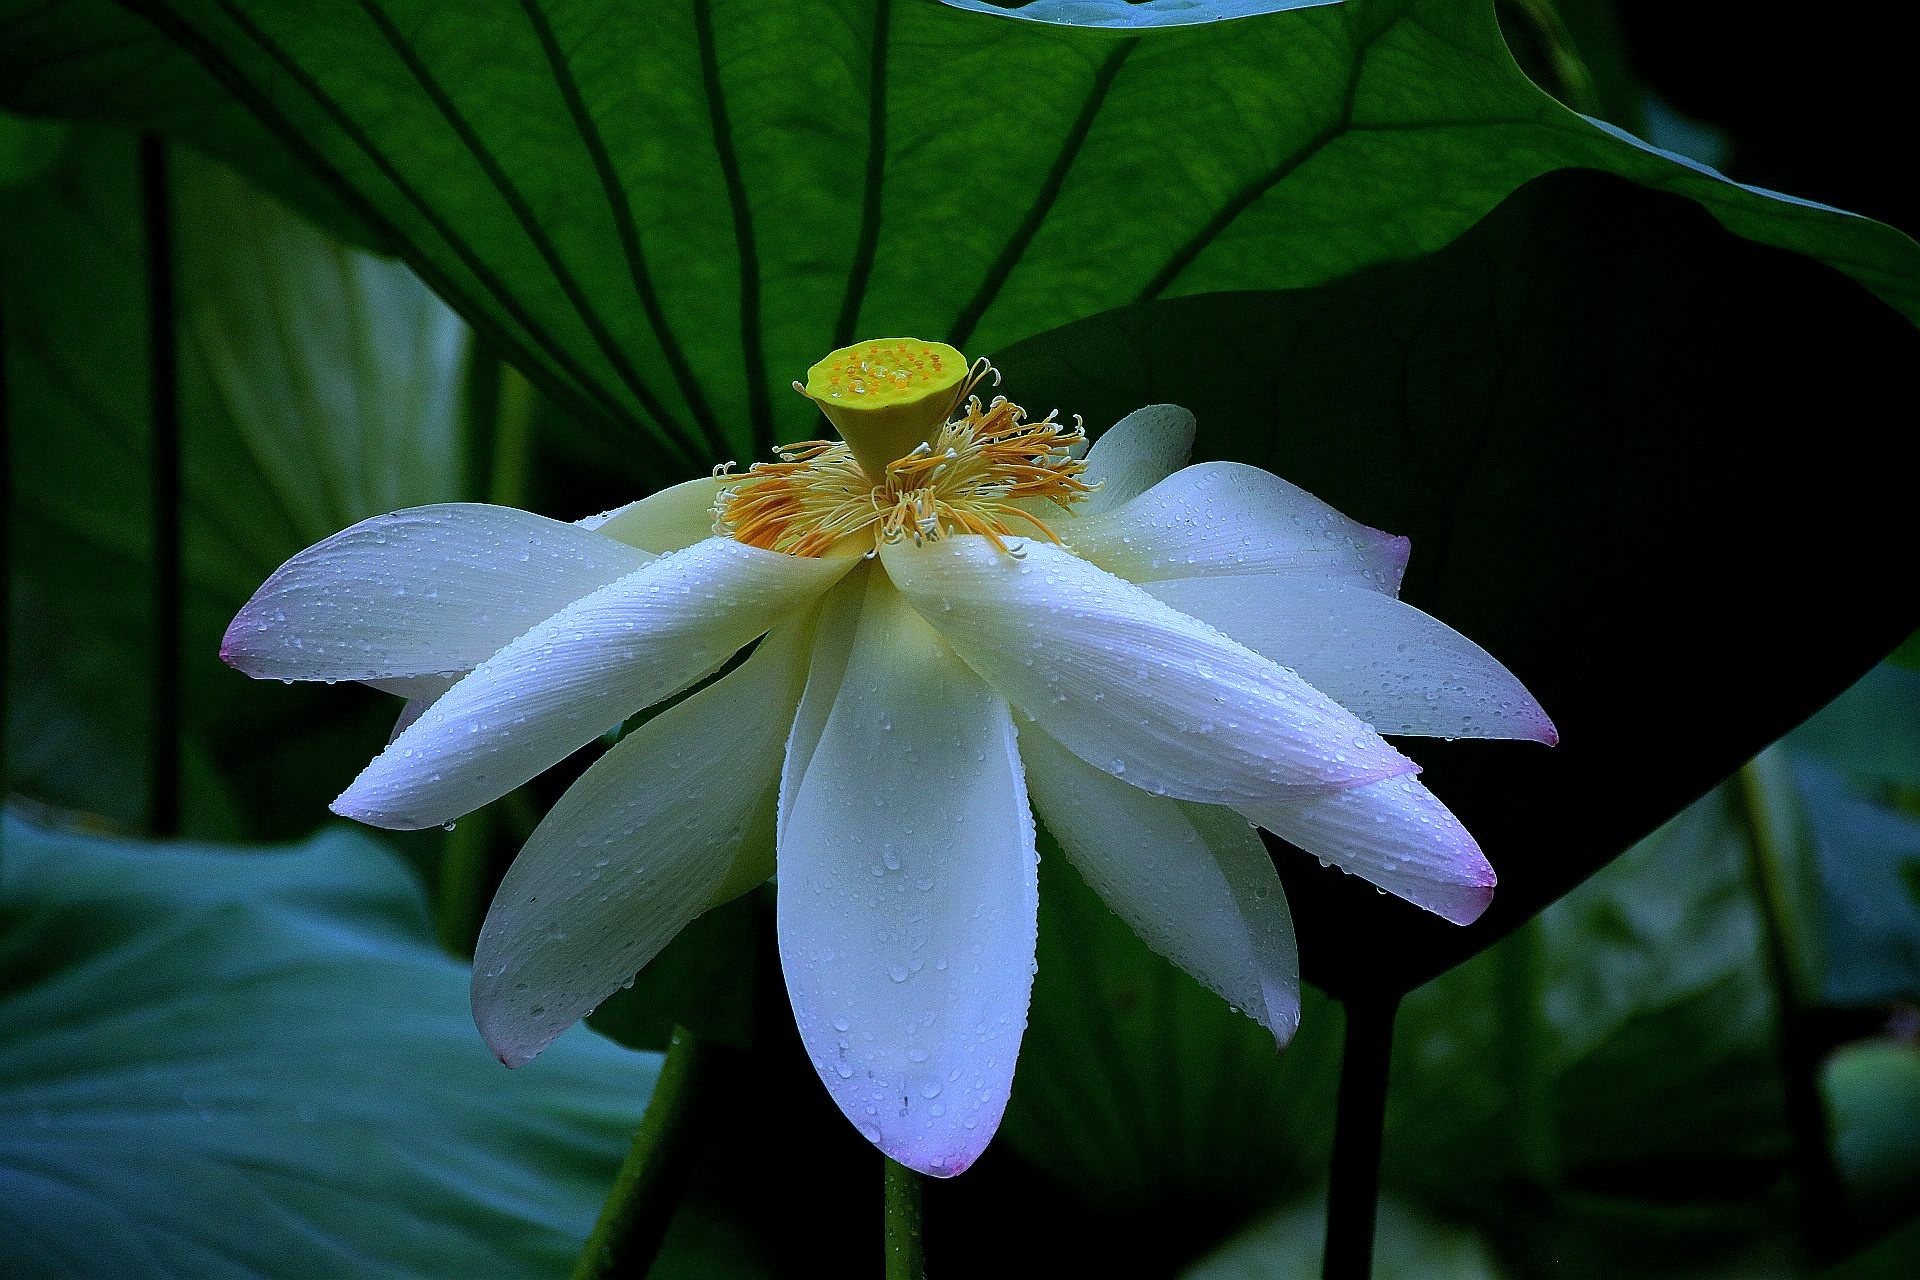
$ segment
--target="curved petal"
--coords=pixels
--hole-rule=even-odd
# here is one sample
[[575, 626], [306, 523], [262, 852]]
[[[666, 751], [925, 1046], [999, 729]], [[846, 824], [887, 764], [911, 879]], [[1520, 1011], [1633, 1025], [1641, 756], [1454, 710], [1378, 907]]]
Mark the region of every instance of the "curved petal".
[[540, 823], [504, 878], [483, 925], [474, 956], [472, 995], [476, 1023], [489, 1046], [508, 1067], [522, 1065], [631, 978], [716, 896], [737, 858], [755, 838], [770, 842], [782, 750], [805, 675], [809, 626], [799, 619], [775, 629], [742, 667], [635, 729], [583, 774]]
[[1031, 724], [1020, 729], [1020, 744], [1034, 809], [1090, 885], [1147, 944], [1272, 1032], [1283, 1047], [1297, 1028], [1300, 1012], [1298, 955], [1291, 918], [1277, 873], [1255, 829], [1231, 810], [1176, 801], [1148, 794], [1084, 763]]
[[1261, 469], [1237, 463], [1212, 461], [1183, 469], [1121, 507], [1087, 517], [1060, 530], [1075, 553], [1132, 582], [1214, 574], [1286, 574], [1311, 580], [1341, 581], [1396, 594], [1408, 559], [1409, 541], [1355, 522], [1305, 491]]
[[1001, 694], [1079, 757], [1150, 792], [1206, 803], [1295, 800], [1414, 770], [1415, 766], [1354, 717], [1302, 679], [1131, 585], [1051, 544], [1028, 542], [1020, 555], [1001, 554], [979, 536], [958, 536], [917, 547], [906, 541], [883, 548], [882, 563], [901, 591], [967, 662]]
[[1470, 924], [1491, 902], [1496, 876], [1470, 833], [1434, 795], [1412, 777], [1400, 777], [1293, 805], [1238, 805], [1239, 811], [1260, 826], [1312, 854], [1455, 923]]
[[647, 564], [653, 556], [598, 533], [511, 508], [478, 504], [442, 504], [372, 517], [294, 556], [265, 582], [232, 621], [222, 641], [221, 658], [252, 677], [291, 680], [378, 680], [468, 670], [565, 606]]
[[1410, 605], [1380, 592], [1345, 584], [1305, 585], [1291, 579], [1269, 575], [1171, 579], [1145, 584], [1150, 593], [1180, 611], [1212, 625], [1303, 678], [1384, 734], [1533, 740], [1554, 745], [1558, 735], [1544, 709], [1513, 674], [1471, 640]]
[[802, 1040], [835, 1102], [867, 1137], [898, 1162], [942, 1178], [967, 1168], [988, 1143], [1004, 1112], [1027, 1015], [1037, 928], [1037, 868], [1033, 830], [1010, 712], [903, 602], [882, 574], [872, 574], [842, 682], [787, 815], [779, 849], [778, 918], [782, 963]]
[[803, 778], [840, 691], [874, 570], [870, 563], [863, 563], [831, 588], [822, 602], [817, 619], [805, 689], [796, 713], [786, 747], [776, 829], [783, 838]]
[[1088, 516], [1117, 508], [1163, 481], [1186, 463], [1194, 442], [1196, 425], [1193, 414], [1177, 405], [1149, 405], [1130, 413], [1099, 436], [1087, 453], [1085, 479], [1099, 487], [1074, 508], [1079, 515]]
[[716, 537], [657, 560], [573, 604], [502, 649], [445, 694], [363, 771], [332, 806], [340, 815], [393, 829], [414, 829], [447, 822], [515, 788], [627, 717], [711, 674], [734, 652], [830, 586], [854, 562], [787, 556]]
[[702, 477], [665, 488], [647, 497], [578, 522], [579, 527], [592, 530], [623, 543], [654, 554], [668, 554], [714, 535], [713, 505], [726, 481], [724, 477]]

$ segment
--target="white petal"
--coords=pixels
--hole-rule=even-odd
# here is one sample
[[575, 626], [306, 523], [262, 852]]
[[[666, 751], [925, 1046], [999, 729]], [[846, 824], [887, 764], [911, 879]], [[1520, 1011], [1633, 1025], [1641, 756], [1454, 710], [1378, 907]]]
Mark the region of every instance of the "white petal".
[[1081, 515], [1090, 515], [1116, 508], [1166, 479], [1186, 463], [1195, 438], [1195, 419], [1191, 413], [1177, 405], [1150, 405], [1134, 411], [1103, 433], [1086, 454], [1087, 469], [1084, 478], [1099, 488], [1075, 507]]
[[221, 658], [250, 676], [291, 680], [373, 680], [469, 670], [533, 626], [574, 601], [646, 564], [653, 556], [595, 532], [512, 508], [475, 504], [447, 504], [406, 510], [368, 519], [294, 556], [265, 582], [230, 624], [222, 643]]
[[1284, 1047], [1298, 1025], [1300, 1010], [1298, 956], [1291, 919], [1277, 873], [1255, 829], [1231, 810], [1152, 796], [1084, 763], [1031, 724], [1020, 729], [1020, 743], [1034, 809], [1096, 893], [1151, 947], [1270, 1030]]
[[1472, 836], [1432, 793], [1411, 777], [1401, 777], [1294, 805], [1239, 805], [1241, 814], [1300, 848], [1453, 922], [1466, 925], [1477, 919], [1491, 901], [1496, 876]]
[[1146, 584], [1146, 590], [1176, 609], [1208, 623], [1300, 676], [1385, 734], [1522, 739], [1554, 744], [1558, 736], [1545, 711], [1514, 675], [1471, 640], [1415, 608], [1380, 592], [1346, 584], [1306, 585], [1289, 578], [1269, 575], [1170, 579]]
[[1121, 507], [1085, 517], [1056, 530], [1078, 554], [1132, 582], [1201, 575], [1284, 573], [1311, 580], [1344, 581], [1395, 594], [1407, 561], [1409, 541], [1352, 521], [1305, 491], [1259, 468], [1228, 462], [1210, 462], [1183, 469]]
[[441, 675], [427, 675], [367, 681], [368, 686], [404, 699], [404, 704], [389, 735], [389, 743], [395, 739], [468, 672], [462, 671]]
[[472, 986], [475, 1020], [493, 1052], [509, 1066], [520, 1066], [623, 985], [714, 899], [740, 855], [770, 847], [781, 754], [806, 671], [807, 622], [799, 619], [775, 629], [741, 668], [635, 729], [583, 774], [541, 822], [509, 870], [493, 902], [475, 950]]
[[957, 536], [920, 547], [904, 542], [882, 549], [885, 570], [917, 609], [994, 689], [1082, 759], [1151, 792], [1206, 803], [1299, 799], [1411, 771], [1416, 767], [1350, 714], [1295, 675], [1133, 586], [1051, 544], [1028, 541], [1021, 556], [1000, 554], [981, 536]]
[[579, 521], [578, 525], [653, 554], [667, 554], [714, 535], [713, 505], [726, 482], [723, 478], [702, 477], [668, 487], [645, 498]]
[[734, 652], [821, 593], [853, 562], [790, 556], [715, 537], [657, 560], [573, 604], [499, 651], [443, 696], [366, 768], [332, 806], [340, 815], [396, 830], [442, 824], [510, 791], [633, 714], [712, 673]]
[[894, 1160], [932, 1176], [952, 1176], [970, 1166], [994, 1133], [1007, 1102], [1029, 1002], [1037, 923], [1037, 870], [1033, 830], [1010, 712], [903, 602], [882, 574], [872, 574], [844, 678], [788, 813], [778, 852], [778, 921], [782, 962], [801, 1037], [829, 1093], [856, 1126]]
[[830, 589], [821, 605], [816, 622], [805, 690], [796, 714], [786, 748], [777, 822], [782, 839], [802, 781], [842, 686], [874, 568], [870, 563], [863, 563]]

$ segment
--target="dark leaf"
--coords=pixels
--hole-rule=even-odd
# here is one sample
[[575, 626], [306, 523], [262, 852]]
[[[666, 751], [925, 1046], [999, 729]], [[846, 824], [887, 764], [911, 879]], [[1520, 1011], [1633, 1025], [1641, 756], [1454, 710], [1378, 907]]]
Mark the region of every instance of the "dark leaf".
[[1409, 989], [1501, 936], [1658, 825], [1833, 696], [1913, 628], [1920, 601], [1888, 585], [1904, 579], [1907, 487], [1902, 469], [1875, 465], [1900, 434], [1883, 412], [1920, 340], [1900, 317], [1833, 272], [1730, 237], [1688, 204], [1589, 173], [1537, 181], [1455, 245], [1417, 265], [1383, 268], [1316, 291], [1203, 296], [1137, 307], [1069, 326], [1004, 353], [1009, 386], [1026, 404], [1077, 410], [1099, 424], [1145, 402], [1178, 401], [1199, 415], [1201, 452], [1266, 466], [1369, 524], [1413, 538], [1405, 598], [1478, 640], [1527, 682], [1559, 725], [1560, 746], [1409, 741], [1426, 779], [1482, 842], [1501, 879], [1491, 910], [1474, 926], [1459, 929], [1290, 852], [1281, 859], [1309, 978], [1336, 993], [1370, 985]]
[[[815, 413], [785, 385], [829, 349], [864, 334], [912, 332], [991, 352], [1062, 323], [1128, 304], [1226, 289], [1298, 289], [1441, 249], [1529, 178], [1575, 165], [1602, 169], [1695, 198], [1737, 233], [1818, 256], [1920, 315], [1920, 249], [1886, 226], [1735, 184], [1568, 111], [1526, 80], [1503, 44], [1490, 0], [1372, 0], [1129, 34], [967, 11], [930, 0], [847, 0], [805, 5], [688, 0], [649, 5], [498, 0], [435, 7], [412, 0], [133, 0], [0, 2], [0, 106], [158, 128], [217, 156], [326, 219], [404, 254], [433, 288], [571, 413], [598, 427], [637, 488], [814, 431]], [[1282, 7], [1265, 1], [1204, 6], [1203, 16]]]

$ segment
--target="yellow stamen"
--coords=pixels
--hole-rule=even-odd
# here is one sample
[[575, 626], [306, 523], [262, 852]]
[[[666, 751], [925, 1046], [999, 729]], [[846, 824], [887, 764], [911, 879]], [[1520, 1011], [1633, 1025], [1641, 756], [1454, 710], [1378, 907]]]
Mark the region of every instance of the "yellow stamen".
[[1042, 518], [1023, 504], [1049, 502], [1065, 510], [1091, 492], [1073, 448], [1086, 440], [1078, 418], [1069, 427], [1054, 414], [1030, 423], [1019, 406], [998, 396], [985, 406], [969, 392], [993, 369], [983, 361], [969, 370], [959, 391], [966, 396], [963, 413], [930, 432], [899, 457], [878, 468], [885, 480], [877, 484], [850, 442], [808, 441], [780, 447], [777, 462], [756, 464], [721, 494], [715, 509], [716, 531], [757, 547], [798, 555], [819, 556], [835, 551], [867, 551], [904, 538], [919, 544], [954, 534], [978, 534], [1006, 553], [1009, 538], [1037, 536], [1056, 543], [1061, 540]]

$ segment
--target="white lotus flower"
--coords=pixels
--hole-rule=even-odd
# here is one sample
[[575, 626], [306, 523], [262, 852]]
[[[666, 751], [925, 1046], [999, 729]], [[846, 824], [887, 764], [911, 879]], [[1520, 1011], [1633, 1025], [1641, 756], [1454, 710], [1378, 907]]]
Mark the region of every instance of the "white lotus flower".
[[[1036, 812], [1097, 892], [1144, 940], [1286, 1042], [1300, 1015], [1294, 934], [1279, 880], [1253, 824], [1454, 922], [1471, 922], [1489, 903], [1495, 877], [1474, 841], [1380, 733], [1555, 740], [1549, 718], [1510, 672], [1466, 638], [1395, 598], [1409, 543], [1353, 522], [1283, 479], [1233, 462], [1184, 467], [1195, 421], [1173, 405], [1139, 409], [1105, 433], [1080, 462], [1080, 431], [966, 396], [983, 371], [946, 346], [890, 340], [848, 348], [816, 366], [807, 387], [850, 442], [799, 445], [742, 475], [689, 482], [578, 525], [484, 504], [435, 505], [368, 520], [298, 555], [273, 575], [231, 624], [221, 655], [257, 678], [366, 681], [409, 698], [395, 737], [332, 806], [342, 815], [396, 830], [442, 825], [510, 791], [639, 712], [700, 687], [619, 739], [547, 814], [503, 882], [478, 942], [472, 996], [481, 1033], [508, 1066], [523, 1063], [626, 982], [698, 914], [766, 879], [776, 868], [779, 948], [798, 1027], [823, 1082], [855, 1126], [900, 1163], [942, 1177], [966, 1169], [991, 1138], [1008, 1100], [1036, 960]], [[701, 686], [756, 640], [744, 663]]]

